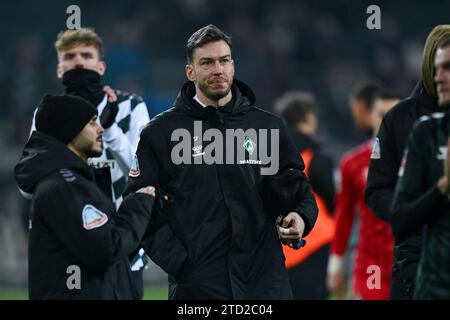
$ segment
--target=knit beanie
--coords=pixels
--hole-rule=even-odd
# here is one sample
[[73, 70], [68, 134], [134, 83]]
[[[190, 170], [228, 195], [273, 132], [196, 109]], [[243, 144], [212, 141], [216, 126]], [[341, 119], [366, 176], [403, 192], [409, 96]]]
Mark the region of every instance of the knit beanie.
[[68, 95], [55, 96], [45, 95], [42, 100], [38, 108], [35, 119], [36, 129], [49, 135], [57, 139], [66, 145], [74, 139], [91, 119], [95, 115], [98, 113], [96, 108], [88, 101], [79, 97]]

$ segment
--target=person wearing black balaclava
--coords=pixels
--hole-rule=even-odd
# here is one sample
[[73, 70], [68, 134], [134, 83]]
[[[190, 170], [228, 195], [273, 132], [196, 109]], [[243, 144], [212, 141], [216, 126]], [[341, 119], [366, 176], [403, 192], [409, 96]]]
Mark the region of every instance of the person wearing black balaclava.
[[[106, 92], [101, 83], [101, 77], [99, 73], [95, 71], [77, 67], [76, 68], [65, 72], [62, 77], [62, 82], [64, 86], [64, 90], [66, 94], [78, 96], [82, 97], [89, 101], [93, 104], [97, 106], [101, 103], [104, 98]], [[118, 112], [117, 99], [113, 91], [108, 101], [100, 116], [100, 123], [104, 129], [110, 128], [113, 123]]]
[[[56, 76], [61, 80], [65, 94], [79, 96], [89, 101], [98, 108], [99, 122], [104, 129], [103, 139], [104, 147], [102, 156], [88, 159], [89, 164], [96, 168], [96, 182], [107, 195], [110, 196], [118, 209], [122, 200], [122, 194], [128, 178], [128, 174], [133, 162], [135, 152], [139, 139], [140, 132], [149, 120], [149, 114], [145, 103], [142, 98], [136, 95], [112, 89], [102, 83], [102, 77], [105, 73], [106, 67], [102, 40], [92, 29], [81, 28], [77, 30], [67, 30], [59, 34], [55, 43], [58, 59], [58, 63], [56, 67]], [[136, 249], [137, 253], [131, 257], [132, 270], [141, 271], [145, 264], [146, 257], [142, 250]], [[138, 289], [136, 293], [136, 297], [143, 297], [143, 291], [142, 272], [133, 272]], [[31, 131], [35, 130], [34, 118]]]
[[36, 130], [32, 134], [15, 169], [15, 177], [20, 190], [32, 195], [32, 209], [30, 223], [29, 262], [29, 299], [135, 299], [135, 290], [131, 278], [128, 256], [139, 244], [150, 218], [155, 194], [155, 188], [147, 186], [126, 198], [117, 212], [113, 202], [97, 186], [92, 170], [87, 164], [87, 159], [101, 155], [103, 150], [102, 139], [103, 129], [97, 122], [97, 109], [89, 102], [82, 98], [68, 95], [58, 96], [46, 95], [36, 111]]

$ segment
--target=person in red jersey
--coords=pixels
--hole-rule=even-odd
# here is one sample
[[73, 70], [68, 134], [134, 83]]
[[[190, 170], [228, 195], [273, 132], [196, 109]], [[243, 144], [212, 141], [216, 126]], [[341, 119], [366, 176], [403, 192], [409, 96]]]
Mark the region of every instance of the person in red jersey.
[[[364, 192], [366, 185], [369, 162], [372, 153], [377, 151], [376, 140], [371, 139], [344, 155], [340, 163], [341, 187], [337, 196], [335, 212], [336, 224], [335, 238], [332, 243], [328, 267], [327, 286], [338, 298], [342, 298], [345, 285], [343, 263], [352, 226], [356, 211], [358, 211], [360, 220], [358, 240], [353, 271], [353, 284], [352, 293], [354, 298], [366, 300], [389, 300], [389, 293], [393, 251], [393, 236], [389, 224], [377, 218], [364, 202]], [[382, 118], [398, 101], [398, 97], [391, 93], [379, 93], [379, 97], [372, 103], [372, 120], [373, 132], [377, 134]]]

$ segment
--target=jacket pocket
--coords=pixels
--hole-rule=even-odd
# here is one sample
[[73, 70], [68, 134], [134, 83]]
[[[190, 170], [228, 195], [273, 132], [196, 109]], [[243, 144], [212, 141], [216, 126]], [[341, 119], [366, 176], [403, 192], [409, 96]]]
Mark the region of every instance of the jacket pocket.
[[167, 273], [171, 275], [175, 278], [179, 278], [180, 275], [188, 256], [186, 248], [173, 232], [169, 224], [165, 224], [154, 233], [151, 237], [147, 239], [146, 250], [153, 261]]

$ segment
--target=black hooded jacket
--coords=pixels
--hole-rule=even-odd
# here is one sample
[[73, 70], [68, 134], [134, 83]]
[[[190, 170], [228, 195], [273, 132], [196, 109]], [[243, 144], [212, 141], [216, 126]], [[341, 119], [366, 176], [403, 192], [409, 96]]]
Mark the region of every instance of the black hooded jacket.
[[[127, 192], [133, 191], [144, 185], [152, 184], [169, 194], [169, 201], [153, 213], [146, 237], [146, 247], [152, 260], [170, 275], [170, 299], [287, 299], [292, 297], [280, 241], [277, 236], [275, 221], [278, 215], [286, 215], [291, 211], [298, 212], [306, 223], [305, 237], [314, 226], [317, 215], [317, 207], [308, 182], [303, 172], [304, 165], [295, 147], [289, 139], [281, 119], [254, 106], [255, 98], [250, 88], [236, 79], [232, 88], [233, 99], [226, 105], [216, 108], [211, 106], [203, 107], [194, 100], [195, 86], [191, 81], [185, 84], [171, 109], [153, 119], [143, 131], [137, 151], [136, 165], [132, 167]], [[278, 172], [273, 175], [261, 175], [260, 152], [266, 150], [279, 160]], [[231, 129], [244, 131], [250, 136], [251, 129], [255, 129], [257, 136], [243, 142], [225, 143], [226, 135], [231, 133]], [[223, 138], [223, 146], [218, 144], [214, 154], [215, 163], [208, 162], [210, 148], [216, 140]], [[255, 156], [254, 161], [237, 160], [237, 153], [244, 151], [246, 160], [250, 160], [250, 152]], [[187, 146], [183, 154], [178, 148], [182, 135]], [[278, 143], [271, 142], [271, 131], [280, 133]], [[187, 160], [182, 163], [175, 157], [180, 154]], [[201, 130], [195, 130], [194, 121], [202, 126]], [[264, 129], [267, 133], [267, 139], [261, 138]], [[278, 153], [275, 148], [276, 143], [280, 149]]]
[[134, 194], [125, 199], [117, 214], [113, 202], [95, 185], [94, 176], [90, 167], [63, 144], [49, 135], [36, 131], [31, 136], [15, 169], [15, 175], [19, 188], [24, 192], [32, 195], [29, 247], [29, 291], [30, 299], [129, 299], [138, 298], [130, 279], [131, 272], [127, 256], [136, 249], [144, 233], [149, 220], [154, 198], [144, 194]]
[[[409, 98], [401, 101], [386, 114], [382, 121], [375, 146], [379, 145], [379, 150], [372, 154], [365, 193], [365, 200], [370, 209], [381, 219], [389, 222], [391, 213], [390, 208], [392, 203], [400, 165], [414, 122], [422, 116], [441, 111], [435, 98], [428, 95], [420, 81]], [[400, 240], [396, 238], [394, 252], [394, 263], [391, 290], [391, 299], [399, 299], [412, 297], [416, 272], [420, 254], [422, 238], [420, 231], [413, 235]]]

